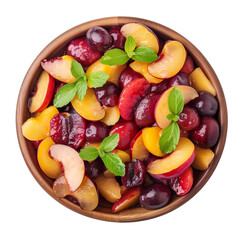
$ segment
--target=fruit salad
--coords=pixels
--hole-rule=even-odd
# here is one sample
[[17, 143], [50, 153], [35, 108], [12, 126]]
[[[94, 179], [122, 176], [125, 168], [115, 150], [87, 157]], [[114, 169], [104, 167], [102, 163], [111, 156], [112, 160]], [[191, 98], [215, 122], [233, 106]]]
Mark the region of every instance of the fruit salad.
[[137, 205], [150, 210], [162, 208], [171, 202], [174, 196], [182, 196], [188, 194], [194, 184], [195, 176], [201, 171], [206, 171], [214, 158], [214, 147], [218, 142], [220, 129], [216, 114], [219, 108], [215, 89], [203, 71], [195, 62], [182, 43], [173, 39], [166, 39], [141, 23], [131, 22], [124, 25], [105, 28], [98, 26], [89, 29], [85, 35], [71, 40], [63, 51], [64, 55], [49, 59], [42, 59], [41, 64], [42, 71], [29, 98], [28, 107], [31, 117], [22, 124], [22, 135], [34, 144], [39, 167], [46, 176], [53, 180], [52, 191], [57, 198], [66, 198], [84, 210], [95, 210], [102, 201], [110, 202], [113, 214]]

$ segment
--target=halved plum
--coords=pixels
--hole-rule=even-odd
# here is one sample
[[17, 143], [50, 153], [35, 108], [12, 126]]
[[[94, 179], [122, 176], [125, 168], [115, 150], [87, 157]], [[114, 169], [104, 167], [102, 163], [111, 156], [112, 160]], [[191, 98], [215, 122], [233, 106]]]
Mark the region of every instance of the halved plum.
[[119, 134], [119, 141], [117, 146], [116, 149], [125, 150], [129, 148], [132, 140], [137, 133], [138, 132], [138, 128], [136, 124], [132, 121], [123, 121], [113, 126], [109, 134], [110, 135], [117, 133]]
[[151, 85], [144, 79], [146, 78], [140, 78], [134, 80], [128, 84], [127, 85], [122, 91], [119, 98], [119, 109], [121, 117], [125, 120], [132, 120], [134, 117], [134, 110], [137, 103], [147, 95], [150, 91]]
[[161, 95], [157, 92], [151, 92], [141, 101], [135, 111], [134, 116], [135, 121], [138, 126], [141, 127], [147, 126], [152, 124], [155, 122], [154, 113], [155, 105], [158, 100], [160, 96]]

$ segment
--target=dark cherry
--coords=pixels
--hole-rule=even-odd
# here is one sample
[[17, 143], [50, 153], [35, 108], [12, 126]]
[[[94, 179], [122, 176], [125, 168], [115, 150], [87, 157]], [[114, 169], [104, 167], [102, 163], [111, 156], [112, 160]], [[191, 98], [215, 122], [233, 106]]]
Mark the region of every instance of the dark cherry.
[[143, 77], [140, 73], [136, 72], [132, 69], [129, 67], [127, 67], [121, 74], [119, 78], [119, 85], [122, 90], [128, 83], [129, 83], [133, 80], [138, 78], [142, 78]]
[[108, 32], [111, 36], [113, 40], [113, 45], [109, 48], [111, 49], [115, 48], [124, 49], [125, 42], [126, 40], [124, 36], [122, 34], [120, 30], [121, 30], [121, 27], [117, 26], [113, 26], [115, 27], [111, 27]]
[[142, 127], [150, 125], [154, 123], [155, 121], [154, 113], [155, 107], [155, 105], [158, 100], [160, 96], [161, 95], [157, 92], [151, 92], [143, 99], [140, 102], [136, 109], [134, 114], [135, 122], [139, 127]]
[[94, 179], [98, 177], [105, 169], [105, 166], [102, 161], [100, 157], [98, 157], [98, 158], [91, 162], [85, 161], [84, 160], [85, 168], [85, 174], [89, 177]]
[[85, 37], [81, 37], [75, 39], [70, 42], [67, 48], [67, 55], [69, 55], [75, 58], [75, 60], [79, 62], [84, 67], [90, 66], [93, 63], [99, 59], [102, 55], [102, 53], [91, 48], [88, 44]]
[[111, 95], [103, 99], [101, 103], [102, 103], [102, 105], [110, 107], [116, 106], [118, 103], [118, 97], [120, 97], [116, 94], [112, 94], [114, 95]]
[[86, 141], [91, 143], [100, 142], [106, 137], [109, 135], [109, 129], [107, 125], [105, 123], [101, 122], [91, 122], [87, 125], [85, 133], [85, 139]]
[[180, 113], [178, 123], [179, 127], [183, 130], [190, 131], [188, 130], [193, 130], [197, 128], [200, 122], [199, 114], [198, 113], [193, 107], [186, 105], [183, 109], [182, 113]]
[[161, 183], [155, 183], [145, 187], [141, 193], [139, 198], [139, 202], [141, 206], [147, 209], [157, 209], [163, 207], [169, 203], [171, 196], [171, 192], [167, 186]]
[[200, 116], [213, 116], [217, 113], [218, 107], [218, 102], [216, 98], [208, 92], [202, 91], [200, 92], [199, 93], [199, 97], [191, 101], [189, 104], [197, 110]]
[[87, 42], [91, 48], [98, 51], [103, 52], [109, 48], [112, 44], [113, 40], [111, 36], [107, 31], [107, 30], [101, 27], [93, 27], [88, 30], [86, 34], [86, 38]]
[[107, 81], [103, 86], [98, 88], [94, 88], [95, 94], [97, 99], [102, 105], [110, 107], [116, 106], [118, 103], [118, 98], [120, 94], [120, 90], [114, 83]]
[[140, 160], [134, 159], [134, 161], [125, 163], [125, 174], [122, 178], [122, 184], [129, 188], [134, 187], [136, 187], [141, 185], [144, 183], [146, 176], [146, 168], [144, 164]]
[[161, 94], [166, 90], [168, 89], [168, 83], [169, 79], [166, 79], [164, 80], [158, 84], [155, 84], [151, 86], [151, 92], [159, 92], [157, 93]]
[[190, 131], [189, 137], [193, 142], [203, 148], [210, 148], [214, 146], [217, 142], [219, 138], [219, 132], [220, 132], [218, 123], [214, 118], [210, 117], [204, 117], [200, 119], [200, 124], [198, 128], [194, 130]]
[[187, 74], [183, 72], [179, 72], [179, 73], [172, 77], [173, 78], [168, 79], [168, 86], [169, 88], [177, 85], [185, 85], [189, 86], [190, 85], [188, 79], [188, 74]]
[[116, 133], [120, 134], [119, 135], [119, 141], [117, 146], [116, 149], [125, 150], [129, 148], [132, 140], [137, 133], [138, 132], [138, 128], [136, 124], [132, 121], [124, 121], [124, 120], [114, 125], [116, 126], [113, 126], [109, 134], [110, 135]]

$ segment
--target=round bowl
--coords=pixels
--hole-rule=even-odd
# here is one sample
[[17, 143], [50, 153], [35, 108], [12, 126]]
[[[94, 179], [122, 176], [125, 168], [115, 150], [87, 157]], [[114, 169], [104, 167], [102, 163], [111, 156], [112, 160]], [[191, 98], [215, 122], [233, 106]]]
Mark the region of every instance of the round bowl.
[[[36, 58], [30, 67], [24, 79], [19, 93], [16, 111], [16, 126], [18, 139], [22, 154], [29, 169], [34, 177], [37, 181], [47, 193], [63, 205], [76, 212], [86, 216], [107, 221], [123, 222], [143, 220], [153, 218], [167, 213], [179, 207], [193, 197], [206, 183], [214, 171], [220, 159], [225, 144], [227, 129], [227, 109], [224, 94], [220, 83], [217, 76], [209, 63], [199, 50], [190, 42], [185, 38], [176, 32], [158, 23], [143, 19], [130, 17], [109, 17], [95, 20], [81, 24], [69, 30], [62, 34], [45, 47], [42, 51]], [[215, 156], [209, 168], [205, 171], [200, 172], [196, 175], [193, 187], [189, 193], [183, 196], [174, 196], [169, 204], [162, 208], [155, 210], [148, 210], [138, 206], [131, 208], [118, 213], [112, 213], [110, 208], [111, 204], [101, 200], [99, 206], [93, 211], [87, 211], [83, 210], [78, 206], [64, 198], [58, 198], [54, 196], [52, 190], [53, 180], [47, 177], [41, 170], [38, 164], [35, 148], [32, 143], [23, 137], [21, 129], [22, 124], [31, 116], [27, 108], [29, 96], [42, 70], [40, 63], [45, 58], [49, 59], [63, 54], [64, 49], [70, 40], [85, 34], [88, 29], [95, 26], [99, 26], [108, 27], [114, 25], [122, 25], [129, 22], [139, 22], [144, 24], [151, 28], [155, 33], [161, 35], [161, 38], [178, 40], [184, 45], [190, 55], [198, 66], [200, 66], [213, 85], [217, 93], [217, 97], [220, 107], [218, 114], [218, 119], [220, 126], [220, 136], [218, 144], [214, 147]]]

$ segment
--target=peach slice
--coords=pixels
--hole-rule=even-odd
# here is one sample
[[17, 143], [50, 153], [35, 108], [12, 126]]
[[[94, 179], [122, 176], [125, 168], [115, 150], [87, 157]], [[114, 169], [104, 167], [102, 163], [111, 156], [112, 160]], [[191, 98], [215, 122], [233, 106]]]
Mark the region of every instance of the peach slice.
[[143, 140], [142, 134], [142, 130], [137, 133], [137, 134], [133, 139], [130, 146], [130, 152], [132, 159], [137, 159], [141, 161], [142, 161], [150, 155], [149, 151], [148, 150], [145, 146]]
[[53, 185], [53, 192], [56, 197], [60, 197], [71, 196], [78, 200], [80, 207], [84, 210], [90, 210], [88, 211], [94, 210], [97, 206], [99, 201], [98, 194], [97, 190], [94, 183], [91, 180], [91, 179], [86, 176], [85, 175], [81, 184], [78, 189], [75, 192], [71, 192], [68, 186], [66, 179], [65, 179], [64, 175], [60, 175], [56, 180]]
[[52, 98], [53, 93], [55, 85], [55, 83], [54, 78], [45, 71], [43, 71], [40, 76], [37, 82], [34, 95], [30, 98], [29, 103], [29, 110], [31, 113], [40, 112], [44, 110], [49, 104]]
[[157, 54], [159, 50], [159, 44], [158, 37], [147, 27], [142, 24], [138, 23], [128, 23], [124, 25], [123, 25], [121, 29], [121, 32], [125, 38], [126, 38], [131, 35], [134, 39], [137, 47], [143, 46], [152, 48], [155, 52]]
[[38, 113], [36, 117], [32, 117], [25, 121], [22, 126], [22, 130], [23, 136], [29, 140], [34, 141], [42, 140], [49, 136], [50, 132], [50, 122], [52, 118], [54, 115], [59, 113], [59, 112], [56, 107], [52, 106], [50, 106], [40, 113]]
[[88, 120], [93, 121], [97, 121], [102, 119], [105, 115], [105, 110], [98, 101], [96, 97], [93, 89], [90, 89], [88, 88], [85, 96], [83, 100], [81, 102], [76, 94], [76, 96], [74, 98], [71, 102], [72, 105], [79, 115]]
[[[109, 76], [108, 80], [106, 80], [114, 83], [114, 84], [118, 86], [119, 85], [118, 80], [123, 70], [127, 67], [126, 64], [122, 65], [114, 65], [110, 66], [100, 63], [100, 59], [95, 62], [87, 69], [86, 74], [88, 77], [89, 73], [97, 71], [102, 71], [108, 74]], [[91, 86], [88, 82], [88, 85], [91, 89]]]
[[161, 157], [165, 156], [165, 153], [162, 153], [159, 146], [159, 141], [162, 134], [162, 129], [156, 126], [154, 127], [148, 127], [143, 129], [142, 133], [142, 137], [145, 148], [151, 153], [156, 156]]
[[148, 71], [148, 67], [149, 63], [139, 62], [140, 61], [135, 61], [133, 62], [129, 65], [134, 71], [139, 73], [144, 76], [145, 79], [150, 83], [156, 84], [161, 82], [162, 81], [164, 80], [160, 78], [157, 78], [151, 75]]
[[57, 144], [50, 147], [49, 152], [50, 156], [62, 164], [63, 172], [71, 192], [73, 192], [79, 187], [82, 182], [85, 172], [85, 168], [83, 160], [80, 157], [77, 151], [70, 147], [65, 145], [59, 144]]
[[108, 201], [112, 203], [116, 202], [117, 200], [121, 198], [121, 191], [119, 183], [116, 181], [115, 177], [105, 177], [102, 175], [101, 175], [95, 179], [95, 181], [97, 185], [97, 187], [101, 195]]
[[41, 62], [41, 65], [43, 69], [56, 79], [63, 82], [67, 83], [71, 83], [76, 81], [76, 78], [72, 75], [71, 70], [71, 65], [74, 58], [68, 55], [63, 55], [65, 56], [54, 58], [56, 59], [46, 60], [46, 59]]
[[166, 178], [168, 179], [180, 176], [192, 163], [194, 161], [195, 155], [195, 147], [193, 143], [188, 139], [183, 137], [184, 138], [180, 138], [179, 142], [175, 149], [172, 153], [161, 159], [156, 160], [148, 164], [147, 170], [150, 175], [157, 179]]
[[213, 95], [214, 96], [216, 96], [216, 91], [211, 83], [204, 73], [200, 67], [198, 67], [189, 75], [189, 79], [190, 85], [194, 88], [199, 92], [200, 91], [206, 91]]
[[186, 51], [184, 47], [180, 42], [176, 41], [170, 41], [165, 44], [161, 53], [158, 60], [148, 65], [148, 72], [152, 75], [157, 78], [170, 78], [177, 74], [181, 69], [183, 66], [185, 62], [186, 56]]
[[101, 123], [102, 122], [109, 126], [113, 126], [114, 125], [119, 121], [120, 117], [120, 113], [118, 105], [117, 105], [113, 107], [105, 107], [105, 114], [104, 118], [101, 119]]
[[205, 149], [198, 147], [200, 146], [195, 145], [195, 157], [194, 161], [192, 165], [193, 168], [203, 171], [207, 169], [212, 161], [215, 155], [213, 151], [210, 149]]
[[127, 189], [122, 197], [113, 204], [112, 208], [112, 212], [119, 212], [123, 210], [131, 207], [137, 204], [139, 200], [139, 198], [141, 191], [141, 187], [134, 187], [136, 188], [131, 188]]
[[38, 148], [37, 155], [38, 162], [41, 169], [46, 175], [50, 178], [56, 179], [62, 172], [60, 163], [49, 156], [49, 148], [55, 144], [51, 137], [48, 137], [41, 142]]
[[[170, 114], [170, 111], [168, 107], [168, 98], [169, 94], [173, 87], [171, 87], [162, 94], [155, 106], [155, 119], [158, 126], [162, 129], [166, 128], [171, 122], [171, 121], [167, 119], [167, 115]], [[190, 101], [198, 97], [198, 95], [197, 91], [193, 88], [189, 86], [181, 85], [177, 85], [179, 86], [173, 86], [179, 89], [182, 93], [184, 97], [184, 104], [188, 103]]]

